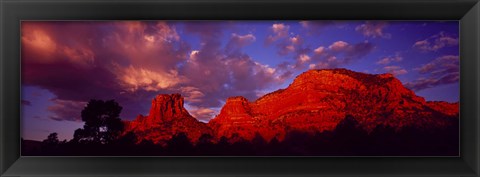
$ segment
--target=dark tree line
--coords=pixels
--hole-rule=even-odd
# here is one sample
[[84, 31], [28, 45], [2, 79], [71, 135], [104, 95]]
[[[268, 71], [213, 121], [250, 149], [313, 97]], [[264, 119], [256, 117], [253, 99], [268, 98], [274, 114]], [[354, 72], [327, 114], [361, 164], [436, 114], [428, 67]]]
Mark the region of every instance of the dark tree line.
[[226, 156], [353, 156], [453, 156], [458, 155], [459, 145], [459, 131], [458, 120], [452, 120], [450, 126], [442, 128], [421, 129], [413, 127], [405, 127], [399, 130], [392, 127], [379, 125], [371, 132], [366, 132], [352, 116], [348, 116], [338, 124], [334, 130], [314, 133], [316, 134], [296, 131], [289, 132], [281, 142], [277, 138], [267, 141], [257, 134], [252, 141], [240, 140], [231, 144], [225, 136], [214, 143], [212, 135], [206, 134], [202, 135], [196, 144], [191, 143], [185, 133], [179, 133], [167, 142], [165, 147], [148, 141], [143, 141], [137, 144], [137, 136], [132, 133], [120, 136], [123, 126], [119, 117], [122, 108], [114, 101], [91, 100], [82, 112], [82, 119], [85, 123], [84, 127], [75, 131], [74, 138], [70, 141], [59, 141], [56, 133], [50, 134], [41, 144], [40, 148], [29, 148], [22, 146], [22, 155], [69, 155], [82, 156], [86, 155], [103, 156], [121, 156], [125, 155], [146, 156]]

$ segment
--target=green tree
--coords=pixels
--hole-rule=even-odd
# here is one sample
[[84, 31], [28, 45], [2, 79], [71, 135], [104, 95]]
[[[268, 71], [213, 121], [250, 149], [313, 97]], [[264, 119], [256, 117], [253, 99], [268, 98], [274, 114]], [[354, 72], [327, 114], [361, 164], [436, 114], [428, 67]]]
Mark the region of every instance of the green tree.
[[81, 114], [82, 119], [85, 123], [82, 129], [77, 129], [74, 134], [74, 141], [79, 142], [97, 143], [102, 144], [106, 144], [110, 143], [118, 138], [123, 130], [124, 126], [119, 116], [121, 112], [122, 108], [118, 103], [113, 100], [104, 101], [102, 100], [96, 100], [92, 99], [82, 111]]

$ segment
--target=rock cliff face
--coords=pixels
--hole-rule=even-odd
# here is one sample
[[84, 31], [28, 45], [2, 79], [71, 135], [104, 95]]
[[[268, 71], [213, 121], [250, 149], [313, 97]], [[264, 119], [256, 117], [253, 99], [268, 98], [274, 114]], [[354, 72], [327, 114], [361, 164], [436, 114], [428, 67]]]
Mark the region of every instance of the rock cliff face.
[[238, 96], [236, 97], [232, 97], [227, 99], [226, 103], [221, 110], [219, 115], [214, 119], [209, 122], [208, 125], [215, 132], [215, 136], [219, 137], [224, 136], [229, 138], [234, 139], [240, 136], [241, 138], [252, 139], [257, 131], [259, 124], [258, 125], [259, 120], [253, 116], [252, 111], [252, 106], [247, 99], [243, 97]]
[[310, 70], [301, 74], [285, 89], [281, 89], [266, 95], [252, 102], [241, 96], [228, 98], [225, 104], [218, 115], [207, 124], [199, 122], [188, 113], [183, 106], [183, 99], [179, 94], [167, 95], [158, 95], [152, 102], [152, 107], [149, 115], [145, 117], [140, 115], [133, 121], [126, 123], [128, 131], [132, 131], [144, 139], [153, 141], [157, 143], [167, 140], [177, 133], [184, 131], [193, 143], [203, 134], [210, 134], [217, 139], [225, 137], [232, 141], [242, 139], [251, 140], [258, 134], [267, 140], [274, 138], [282, 140], [288, 132], [293, 131], [312, 132], [310, 133], [332, 130], [348, 115], [353, 116], [365, 130], [371, 131], [378, 125], [384, 125], [399, 128], [407, 126], [413, 126], [427, 129], [429, 128], [446, 126], [452, 121], [458, 121], [458, 103], [436, 102], [428, 102], [423, 98], [418, 96], [412, 91], [404, 87], [400, 81], [390, 74], [383, 74], [377, 75], [360, 73], [344, 69], [326, 69], [322, 70]]
[[149, 140], [157, 144], [161, 144], [164, 143], [180, 132], [186, 133], [187, 137], [193, 142], [196, 142], [202, 134], [212, 134], [211, 129], [204, 123], [200, 122], [189, 114], [187, 110], [183, 107], [184, 101], [183, 97], [179, 94], [165, 95], [157, 95], [152, 101], [152, 105], [148, 116], [138, 115], [136, 119], [125, 123], [126, 127], [125, 132], [133, 132], [137, 137], [139, 142], [143, 140]]
[[253, 102], [249, 102], [245, 99], [231, 98], [223, 108], [218, 116], [209, 122], [217, 137], [225, 136], [226, 137], [239, 136], [245, 139], [252, 139], [257, 132], [268, 140], [274, 138], [283, 139], [285, 134], [290, 131], [319, 132], [334, 129], [338, 123], [348, 115], [352, 115], [368, 132], [378, 125], [386, 125], [398, 128], [406, 126], [412, 126], [424, 128], [446, 126], [453, 117], [458, 117], [458, 103], [452, 104], [445, 102], [427, 102], [422, 97], [416, 96], [414, 92], [404, 87], [400, 81], [390, 74], [384, 74], [376, 75], [359, 73], [344, 69], [327, 69], [325, 70], [311, 70], [300, 74], [288, 88], [273, 92], [262, 97]]

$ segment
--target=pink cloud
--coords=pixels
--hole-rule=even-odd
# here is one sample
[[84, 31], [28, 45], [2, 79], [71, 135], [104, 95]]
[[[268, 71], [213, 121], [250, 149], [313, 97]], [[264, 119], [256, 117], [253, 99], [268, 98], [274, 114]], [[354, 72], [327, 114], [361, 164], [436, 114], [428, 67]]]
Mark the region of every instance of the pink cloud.
[[309, 62], [311, 58], [309, 58], [311, 57], [305, 54], [303, 54], [299, 56], [298, 59], [299, 62], [304, 63]]
[[[176, 82], [166, 83], [164, 79], [169, 77], [179, 62], [183, 62], [187, 58], [186, 47], [179, 39], [174, 28], [163, 22], [158, 23], [150, 22], [132, 22], [22, 22], [22, 85], [32, 85], [49, 90], [62, 102], [55, 101], [59, 104], [72, 105], [67, 103], [80, 102], [85, 102], [92, 98], [99, 99], [117, 99], [125, 108], [121, 116], [128, 119], [148, 110], [148, 103], [153, 94], [164, 92]], [[57, 105], [49, 110], [54, 115], [50, 118], [57, 120], [75, 120], [73, 109], [67, 108], [61, 108]], [[77, 114], [82, 108], [77, 107]], [[67, 113], [73, 113], [69, 117]]]
[[325, 47], [321, 46], [319, 47], [314, 50], [314, 54], [316, 55], [320, 55], [324, 53], [325, 51]]
[[331, 50], [337, 52], [345, 49], [350, 45], [347, 42], [341, 41], [337, 41], [335, 42], [328, 47]]
[[270, 44], [278, 40], [280, 40], [288, 37], [289, 33], [290, 26], [286, 25], [282, 23], [276, 23], [278, 24], [274, 24], [270, 27], [271, 29], [273, 34], [268, 36], [265, 42], [265, 44], [269, 45]]
[[218, 114], [218, 111], [215, 110], [210, 108], [200, 107], [192, 107], [189, 112], [191, 113], [191, 115], [199, 120], [204, 122], [208, 122], [211, 118]]
[[133, 92], [139, 89], [142, 89], [148, 91], [159, 91], [174, 87], [186, 79], [180, 76], [176, 70], [164, 71], [154, 71], [138, 67], [128, 66], [130, 67], [120, 68], [118, 72], [120, 76], [118, 79], [124, 84], [124, 89], [127, 91]]

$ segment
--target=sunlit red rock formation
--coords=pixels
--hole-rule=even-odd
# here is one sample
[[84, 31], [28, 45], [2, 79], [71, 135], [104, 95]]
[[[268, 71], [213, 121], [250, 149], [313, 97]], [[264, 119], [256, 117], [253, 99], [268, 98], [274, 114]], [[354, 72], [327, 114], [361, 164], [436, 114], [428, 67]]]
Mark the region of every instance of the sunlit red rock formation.
[[366, 74], [343, 69], [326, 69], [322, 70], [310, 70], [301, 74], [286, 88], [267, 94], [252, 102], [241, 96], [228, 98], [225, 104], [218, 115], [207, 124], [200, 122], [193, 118], [183, 106], [183, 99], [179, 94], [167, 95], [159, 95], [153, 100], [150, 114], [145, 117], [140, 115], [134, 121], [127, 123], [127, 131], [132, 131], [144, 139], [153, 141], [157, 143], [167, 140], [178, 132], [185, 132], [194, 143], [203, 134], [210, 134], [218, 140], [222, 137], [226, 137], [231, 141], [236, 141], [240, 139], [251, 140], [258, 134], [268, 141], [274, 138], [282, 140], [287, 133], [293, 131], [312, 132], [310, 133], [332, 130], [348, 115], [353, 116], [365, 130], [371, 131], [378, 125], [387, 125], [398, 129], [407, 126], [422, 128], [442, 127], [447, 125], [458, 118], [458, 103], [436, 102], [428, 102], [423, 98], [418, 96], [412, 91], [404, 87], [400, 81], [390, 74]]
[[225, 136], [229, 138], [234, 138], [239, 134], [242, 138], [251, 139], [255, 136], [255, 132], [258, 131], [259, 121], [254, 118], [252, 114], [252, 107], [247, 99], [240, 96], [234, 97], [228, 98], [225, 104], [221, 110], [219, 115], [215, 119], [211, 120], [208, 124], [214, 131], [216, 136], [217, 135]]
[[165, 94], [156, 96], [152, 101], [152, 105], [148, 116], [139, 115], [135, 120], [126, 123], [126, 132], [134, 132], [140, 140], [138, 141], [149, 140], [155, 143], [160, 144], [166, 142], [178, 133], [182, 132], [186, 133], [187, 137], [193, 142], [196, 142], [202, 134], [210, 134], [212, 133], [209, 127], [204, 123], [199, 122], [197, 119], [193, 118], [183, 106], [184, 100], [180, 94], [173, 94], [169, 95]]
[[459, 111], [459, 103], [450, 103], [442, 101], [429, 101], [428, 100], [427, 105], [434, 110], [450, 116], [454, 116], [458, 117]]
[[367, 130], [371, 130], [380, 124], [398, 128], [405, 126], [413, 126], [425, 128], [445, 126], [450, 118], [458, 113], [458, 104], [452, 104], [444, 102], [426, 102], [424, 98], [416, 96], [414, 92], [404, 87], [400, 81], [390, 74], [383, 74], [377, 75], [360, 73], [344, 69], [327, 69], [323, 70], [310, 70], [299, 75], [289, 87], [273, 92], [262, 97], [253, 102], [249, 102], [245, 99], [229, 98], [218, 116], [209, 122], [217, 137], [225, 136], [230, 137], [234, 135], [250, 140], [257, 131], [267, 140], [275, 137], [282, 139], [286, 132], [294, 130], [310, 132], [333, 130], [340, 121], [347, 115], [351, 115]]

